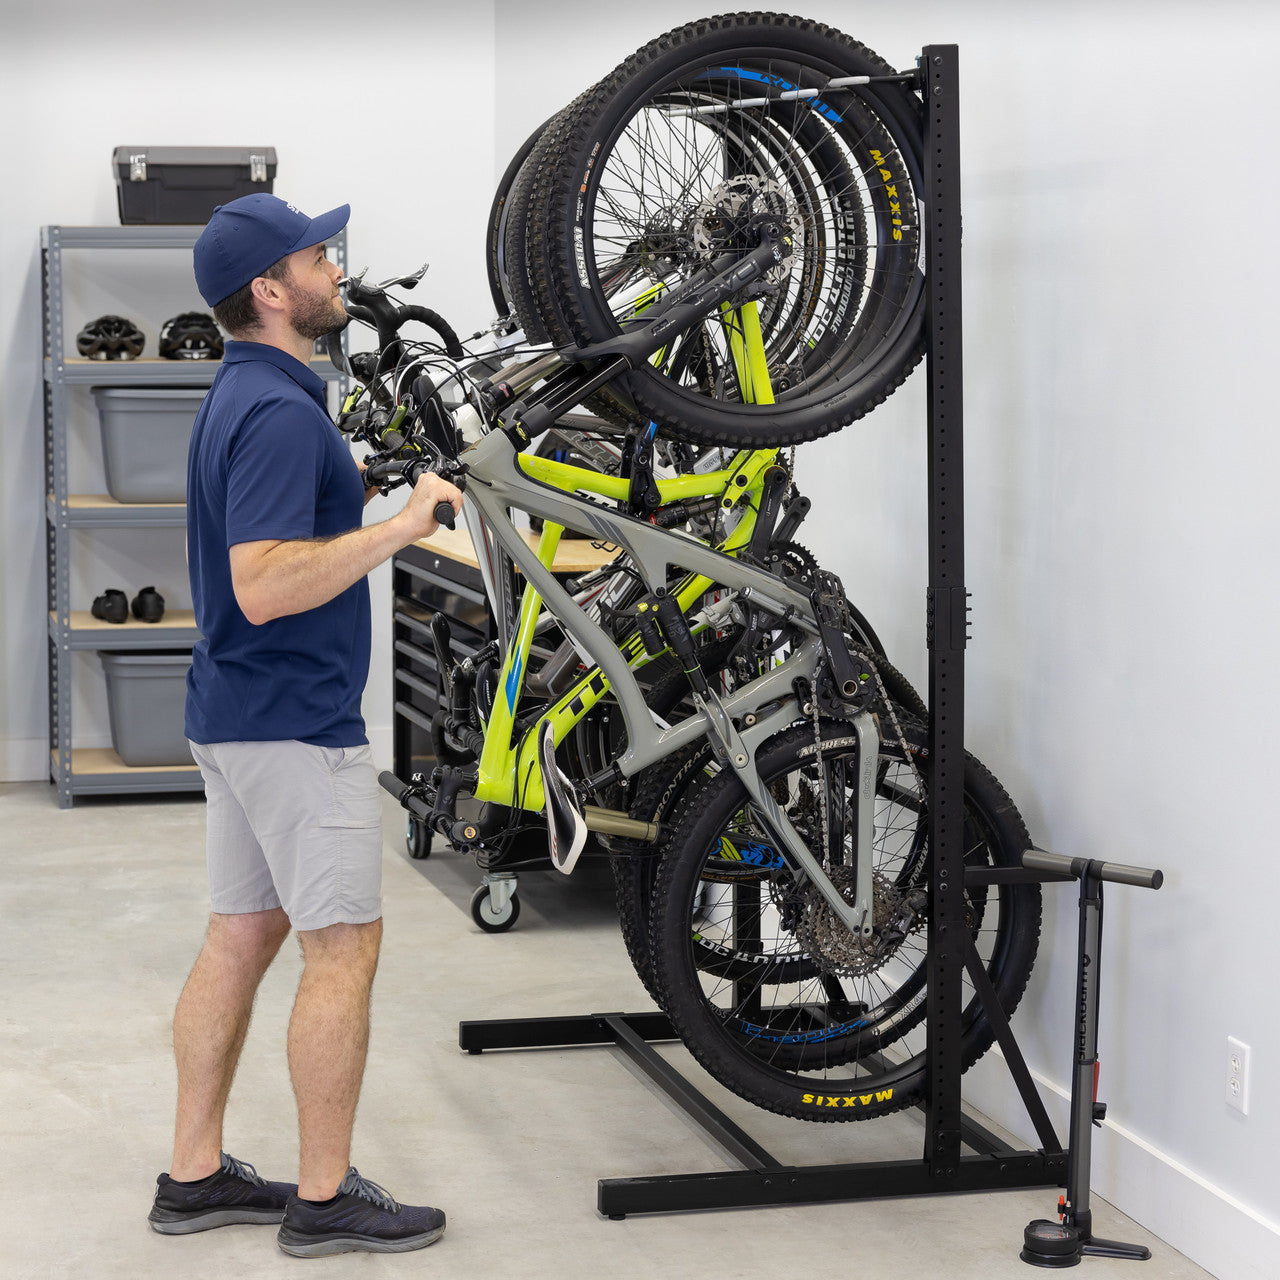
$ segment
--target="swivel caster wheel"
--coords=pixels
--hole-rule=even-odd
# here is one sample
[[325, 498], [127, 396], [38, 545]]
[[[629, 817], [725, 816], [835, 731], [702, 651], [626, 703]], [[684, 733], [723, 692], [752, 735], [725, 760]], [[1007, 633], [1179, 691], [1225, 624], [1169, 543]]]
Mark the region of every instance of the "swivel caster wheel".
[[474, 891], [470, 901], [471, 914], [476, 924], [484, 931], [494, 933], [504, 932], [513, 927], [519, 917], [520, 901], [514, 888], [486, 881]]
[[410, 816], [407, 820], [405, 838], [407, 852], [412, 859], [419, 860], [425, 859], [430, 856], [433, 834], [430, 828], [424, 823]]

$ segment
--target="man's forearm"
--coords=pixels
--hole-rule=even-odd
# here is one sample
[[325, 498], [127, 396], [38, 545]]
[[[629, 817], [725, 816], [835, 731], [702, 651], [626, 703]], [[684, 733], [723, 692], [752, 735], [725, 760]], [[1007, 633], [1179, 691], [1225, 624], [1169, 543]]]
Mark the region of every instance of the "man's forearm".
[[399, 513], [388, 520], [327, 539], [244, 543], [231, 548], [232, 579], [238, 604], [248, 620], [255, 625], [315, 608], [338, 596], [414, 538]]

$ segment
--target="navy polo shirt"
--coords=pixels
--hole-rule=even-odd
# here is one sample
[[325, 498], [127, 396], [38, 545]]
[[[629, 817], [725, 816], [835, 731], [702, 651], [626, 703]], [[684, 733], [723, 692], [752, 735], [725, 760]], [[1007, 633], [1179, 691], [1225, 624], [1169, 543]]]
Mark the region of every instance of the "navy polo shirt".
[[188, 560], [196, 624], [203, 637], [194, 647], [186, 704], [185, 733], [194, 742], [297, 740], [323, 746], [349, 746], [367, 742], [359, 704], [368, 673], [370, 647], [369, 589], [364, 578], [320, 607], [253, 626], [241, 612], [232, 589], [229, 547], [247, 541], [327, 538], [360, 527], [364, 503], [364, 485], [348, 447], [328, 416], [323, 380], [293, 356], [268, 344], [228, 341], [222, 364], [195, 420], [188, 459]]

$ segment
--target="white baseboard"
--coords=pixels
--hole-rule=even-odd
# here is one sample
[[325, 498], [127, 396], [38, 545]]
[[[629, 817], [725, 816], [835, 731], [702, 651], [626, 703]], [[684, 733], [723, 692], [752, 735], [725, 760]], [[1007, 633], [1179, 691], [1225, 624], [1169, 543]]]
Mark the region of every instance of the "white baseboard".
[[[1273, 1280], [1280, 1272], [1280, 1224], [1274, 1223], [1145, 1140], [1109, 1119], [1093, 1130], [1091, 1191], [1220, 1280]], [[994, 1048], [964, 1076], [963, 1099], [1033, 1148], [1039, 1144], [998, 1048]], [[1060, 1139], [1065, 1143], [1069, 1136], [1070, 1091], [1033, 1071], [1039, 1092]]]

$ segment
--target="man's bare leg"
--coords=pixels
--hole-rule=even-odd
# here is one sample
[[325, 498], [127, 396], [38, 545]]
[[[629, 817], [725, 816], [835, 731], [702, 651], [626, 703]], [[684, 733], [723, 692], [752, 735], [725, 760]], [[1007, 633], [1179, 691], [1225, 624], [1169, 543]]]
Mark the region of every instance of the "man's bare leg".
[[232, 1082], [250, 1022], [255, 995], [265, 973], [290, 930], [289, 918], [281, 908], [236, 915], [211, 914], [206, 941], [179, 998], [174, 1019], [174, 1045], [178, 1079], [178, 1095], [173, 1158], [169, 1176], [178, 1181], [195, 1181], [216, 1172], [220, 1166], [223, 1118]]
[[305, 965], [289, 1027], [288, 1060], [299, 1113], [300, 1149], [299, 1197], [320, 1202], [333, 1197], [350, 1164], [351, 1134], [367, 1056], [370, 996], [378, 960], [383, 925], [381, 919], [367, 924], [341, 924], [299, 933]]

